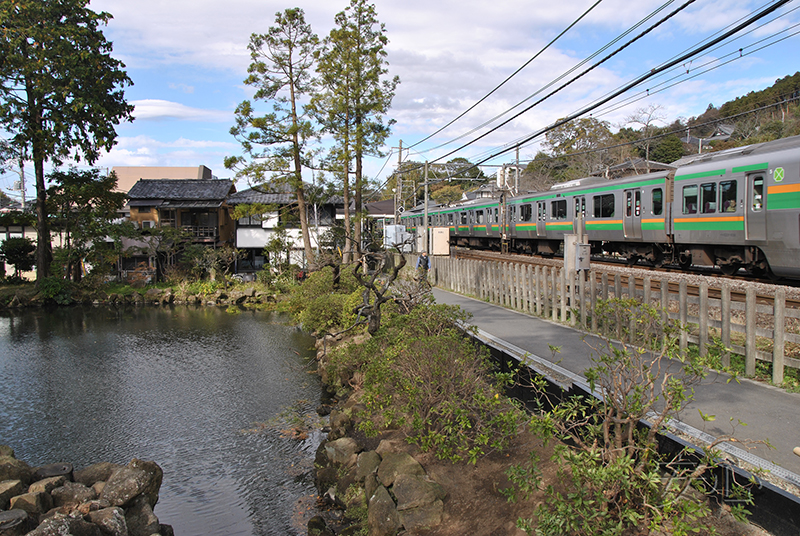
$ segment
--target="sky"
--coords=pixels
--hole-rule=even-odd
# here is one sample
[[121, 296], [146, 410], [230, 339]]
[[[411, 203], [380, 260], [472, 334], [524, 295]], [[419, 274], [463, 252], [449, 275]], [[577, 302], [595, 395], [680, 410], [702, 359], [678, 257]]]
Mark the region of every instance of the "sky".
[[[364, 166], [369, 177], [383, 182], [398, 163], [398, 145], [402, 139], [404, 160], [441, 162], [462, 156], [476, 162], [526, 138], [560, 118], [573, 113], [688, 50], [771, 2], [740, 0], [696, 0], [684, 10], [572, 84], [481, 140], [459, 149], [487, 129], [484, 124], [542, 89], [664, 5], [665, 0], [601, 0], [586, 16], [520, 72], [466, 116], [427, 141], [418, 143], [474, 104], [535, 55], [597, 1], [509, 0], [374, 0], [378, 18], [386, 26], [388, 74], [401, 79], [387, 117], [396, 120], [382, 155], [368, 158]], [[114, 17], [102, 31], [114, 47], [113, 56], [122, 61], [134, 85], [125, 90], [126, 99], [135, 106], [135, 121], [118, 126], [117, 146], [99, 159], [96, 166], [208, 166], [218, 178], [237, 178], [223, 166], [224, 157], [243, 154], [239, 143], [229, 134], [237, 104], [253, 96], [253, 89], [243, 83], [250, 60], [247, 44], [252, 33], [264, 33], [274, 24], [276, 12], [300, 6], [313, 31], [322, 38], [332, 30], [335, 15], [349, 6], [347, 0], [301, 0], [289, 3], [275, 0], [91, 0], [92, 10], [108, 12]], [[656, 106], [666, 122], [702, 114], [711, 103], [718, 106], [730, 99], [771, 85], [775, 80], [800, 71], [800, 36], [793, 36], [800, 21], [800, 2], [795, 0], [748, 29], [752, 31], [687, 61], [592, 112], [594, 117], [609, 122], [615, 130], [640, 108]], [[660, 13], [590, 63], [594, 63], [683, 4], [683, 0], [667, 5]], [[531, 160], [539, 148], [540, 136], [520, 147], [520, 161]], [[485, 162], [489, 166], [514, 162], [514, 151]], [[0, 188], [7, 192], [15, 176], [0, 177]], [[244, 178], [236, 183], [240, 190], [248, 187]], [[257, 108], [265, 114], [269, 104], [259, 103]], [[550, 90], [526, 102], [527, 107]]]

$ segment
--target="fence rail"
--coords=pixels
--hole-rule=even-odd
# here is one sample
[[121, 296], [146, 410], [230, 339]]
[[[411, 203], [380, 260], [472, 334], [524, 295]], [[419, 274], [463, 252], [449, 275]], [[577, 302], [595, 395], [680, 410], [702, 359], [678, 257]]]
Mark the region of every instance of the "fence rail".
[[[719, 298], [708, 297], [710, 288], [706, 283], [701, 284], [698, 296], [689, 296], [686, 280], [672, 279], [668, 276], [645, 277], [640, 285], [631, 277], [599, 270], [591, 270], [585, 278], [572, 273], [569, 277], [561, 267], [535, 266], [528, 264], [442, 257], [432, 257], [431, 278], [437, 286], [516, 310], [597, 331], [597, 316], [592, 314], [598, 301], [613, 298], [632, 298], [644, 303], [660, 306], [663, 314], [689, 328], [681, 332], [679, 342], [681, 349], [686, 349], [689, 343], [697, 344], [701, 355], [707, 354], [715, 336], [724, 347], [745, 358], [745, 376], [755, 376], [757, 360], [772, 364], [772, 383], [783, 383], [785, 367], [800, 368], [800, 360], [787, 354], [787, 342], [791, 349], [800, 344], [800, 310], [786, 308], [785, 289], [776, 286], [773, 305], [757, 304], [755, 290], [749, 289], [744, 302], [732, 301], [730, 288], [726, 282], [711, 288], [719, 291]], [[730, 365], [730, 355], [724, 353], [722, 360], [725, 366]], [[766, 348], [772, 347], [772, 352], [758, 349], [759, 345]]]

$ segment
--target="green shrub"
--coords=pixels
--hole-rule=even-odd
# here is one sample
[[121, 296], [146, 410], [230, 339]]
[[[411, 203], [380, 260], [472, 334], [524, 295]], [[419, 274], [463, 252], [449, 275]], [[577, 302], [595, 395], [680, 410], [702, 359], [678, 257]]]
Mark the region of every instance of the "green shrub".
[[40, 294], [43, 298], [55, 301], [58, 305], [68, 305], [73, 302], [71, 285], [66, 281], [56, 276], [50, 276], [38, 282], [38, 287]]
[[347, 372], [358, 371], [363, 377], [362, 402], [367, 406], [361, 417], [360, 428], [370, 435], [387, 428], [404, 428], [408, 434], [408, 441], [418, 444], [423, 450], [432, 451], [441, 459], [475, 462], [490, 451], [503, 449], [517, 432], [523, 418], [522, 412], [501, 393], [510, 378], [506, 375], [495, 374], [485, 352], [479, 351], [455, 324], [456, 320], [466, 320], [466, 314], [453, 306], [419, 306], [406, 315], [390, 313], [378, 334], [362, 344], [335, 350], [330, 357], [329, 377], [340, 378]]

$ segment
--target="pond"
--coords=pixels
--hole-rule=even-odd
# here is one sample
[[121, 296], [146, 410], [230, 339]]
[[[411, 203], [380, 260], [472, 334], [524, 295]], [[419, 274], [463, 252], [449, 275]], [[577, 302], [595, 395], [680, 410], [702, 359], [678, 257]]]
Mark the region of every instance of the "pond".
[[161, 522], [172, 525], [179, 536], [218, 534], [237, 535], [287, 535], [307, 533], [302, 512], [315, 503], [311, 470], [319, 435], [293, 437], [285, 431], [314, 417], [320, 394], [319, 378], [308, 370], [314, 339], [286, 323], [281, 315], [248, 311], [232, 315], [219, 308], [142, 307], [138, 308], [68, 308], [4, 312], [0, 318], [0, 443], [13, 447], [17, 457], [33, 466], [68, 461], [78, 469], [103, 460], [126, 465], [133, 457], [157, 462], [165, 472], [156, 514]]

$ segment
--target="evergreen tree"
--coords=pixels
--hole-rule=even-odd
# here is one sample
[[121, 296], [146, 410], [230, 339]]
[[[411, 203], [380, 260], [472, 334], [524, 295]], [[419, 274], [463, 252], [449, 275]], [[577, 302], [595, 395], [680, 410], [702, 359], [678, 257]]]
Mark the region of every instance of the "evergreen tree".
[[117, 126], [122, 120], [132, 120], [133, 107], [125, 102], [123, 88], [131, 83], [121, 62], [111, 57], [112, 45], [105, 38], [99, 26], [107, 23], [112, 16], [106, 12], [96, 13], [87, 7], [89, 0], [0, 0], [0, 124], [11, 136], [10, 142], [20, 153], [31, 155], [35, 172], [37, 199], [37, 282], [47, 277], [52, 256], [47, 214], [44, 163], [48, 161], [57, 165], [69, 158], [95, 163], [102, 150], [110, 150], [115, 143]]
[[236, 109], [236, 122], [229, 132], [241, 143], [246, 156], [225, 158], [225, 167], [237, 170], [237, 176], [247, 177], [252, 183], [271, 185], [289, 184], [296, 195], [305, 255], [308, 263], [314, 266], [315, 258], [310, 239], [305, 189], [301, 170], [309, 163], [308, 141], [317, 134], [300, 102], [302, 98], [310, 96], [314, 90], [311, 77], [314, 55], [320, 41], [305, 21], [303, 9], [291, 8], [276, 14], [275, 23], [266, 34], [253, 34], [248, 46], [252, 60], [244, 83], [257, 88], [254, 99], [271, 102], [273, 111], [260, 117], [249, 100], [243, 101]]

